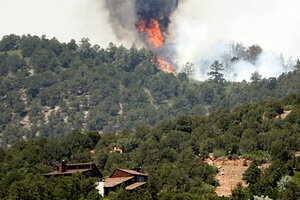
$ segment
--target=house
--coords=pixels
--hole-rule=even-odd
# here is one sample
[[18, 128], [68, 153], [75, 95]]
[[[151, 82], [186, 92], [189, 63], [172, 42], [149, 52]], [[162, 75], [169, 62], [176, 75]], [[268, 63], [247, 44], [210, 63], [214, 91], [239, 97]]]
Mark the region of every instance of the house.
[[130, 191], [142, 186], [146, 184], [147, 182], [148, 175], [146, 174], [140, 173], [140, 172], [136, 170], [120, 169], [116, 169], [110, 177], [104, 180], [100, 181], [97, 187], [100, 193], [103, 197], [109, 193], [110, 192], [115, 190], [122, 185], [126, 186], [125, 187], [125, 190]]
[[102, 178], [102, 174], [101, 173], [94, 163], [81, 163], [67, 164], [66, 161], [63, 160], [63, 161], [59, 163], [59, 165], [54, 168], [56, 168], [55, 171], [44, 174], [44, 176], [48, 177], [55, 176], [70, 176], [73, 174], [78, 172], [81, 173], [87, 177], [93, 177]]

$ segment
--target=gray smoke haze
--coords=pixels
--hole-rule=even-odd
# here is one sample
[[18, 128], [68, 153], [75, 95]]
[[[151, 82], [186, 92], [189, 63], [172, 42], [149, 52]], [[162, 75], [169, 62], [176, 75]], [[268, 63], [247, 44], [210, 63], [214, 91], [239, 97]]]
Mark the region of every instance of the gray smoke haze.
[[[169, 42], [174, 42], [177, 55], [175, 61], [179, 67], [179, 71], [183, 71], [183, 65], [187, 62], [193, 62], [195, 65], [195, 74], [194, 78], [198, 80], [206, 80], [210, 65], [215, 59], [224, 62], [227, 55], [235, 56], [231, 51], [232, 41], [244, 43], [246, 47], [257, 43], [264, 49], [254, 64], [242, 59], [233, 63], [229, 69], [224, 72], [226, 79], [234, 81], [250, 80], [251, 74], [256, 71], [260, 73], [263, 78], [276, 77], [284, 72], [292, 70], [293, 62], [300, 54], [300, 49], [294, 45], [300, 42], [299, 32], [300, 16], [295, 14], [300, 6], [300, 1], [294, 0], [251, 0], [246, 1], [234, 0], [228, 0], [224, 1], [218, 0], [188, 0], [174, 12], [171, 18]], [[287, 58], [284, 61], [281, 52]]]
[[115, 33], [119, 39], [126, 39], [136, 35], [136, 28], [135, 24], [137, 23], [137, 14], [136, 16], [134, 1], [132, 0], [105, 0], [104, 3], [105, 8], [109, 11], [109, 16], [108, 20], [113, 28], [115, 32]]

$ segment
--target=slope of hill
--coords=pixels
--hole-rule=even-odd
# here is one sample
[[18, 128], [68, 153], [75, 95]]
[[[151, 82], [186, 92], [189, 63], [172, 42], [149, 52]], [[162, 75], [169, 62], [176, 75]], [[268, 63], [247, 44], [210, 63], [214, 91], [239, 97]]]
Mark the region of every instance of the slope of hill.
[[[0, 199], [99, 199], [94, 183], [94, 179], [87, 180], [77, 175], [64, 178], [46, 178], [41, 175], [51, 170], [58, 161], [64, 159], [70, 163], [87, 162], [94, 161], [104, 176], [108, 176], [117, 168], [131, 169], [140, 168], [142, 172], [149, 175], [148, 183], [146, 188], [132, 192], [127, 192], [122, 188], [110, 194], [107, 198], [111, 200], [124, 199], [212, 199], [253, 199], [253, 196], [268, 196], [272, 199], [297, 199], [300, 192], [300, 157], [295, 157], [295, 152], [300, 150], [300, 93], [288, 95], [281, 100], [271, 99], [267, 101], [240, 106], [230, 112], [226, 109], [221, 109], [208, 115], [185, 115], [173, 120], [165, 121], [152, 128], [148, 126], [139, 126], [132, 132], [124, 130], [120, 134], [91, 132], [83, 134], [75, 130], [62, 140], [34, 139], [27, 141], [20, 140], [7, 150], [0, 149]], [[218, 183], [215, 177], [218, 172], [217, 168], [202, 161], [212, 153], [215, 158], [226, 157], [233, 161], [221, 162], [215, 166], [234, 163], [233, 159], [241, 157], [252, 161], [248, 168], [244, 167], [238, 171], [244, 170], [243, 179], [250, 187], [245, 187], [232, 185], [232, 197], [217, 197], [215, 191], [219, 194]], [[284, 119], [275, 117], [282, 113], [284, 108], [291, 109], [290, 114]], [[262, 170], [256, 166], [264, 162], [272, 163], [267, 169]], [[218, 173], [228, 173], [227, 169], [220, 167]], [[122, 153], [114, 152], [115, 148], [122, 149]], [[225, 183], [220, 179], [221, 186]], [[242, 167], [238, 164], [232, 167]]]
[[190, 81], [184, 73], [179, 74], [177, 78], [170, 74], [162, 72], [153, 61], [154, 56], [150, 51], [143, 49], [117, 47], [111, 43], [105, 50], [96, 45], [92, 47], [88, 40], [83, 38], [79, 45], [73, 39], [68, 43], [61, 43], [55, 39], [50, 40], [44, 37], [7, 35], [0, 42], [0, 136], [1, 146], [6, 148], [18, 140], [38, 137], [61, 138], [73, 129], [85, 130], [110, 131], [120, 131], [124, 129], [131, 129], [136, 126], [142, 124], [153, 126], [166, 119], [173, 119], [184, 114], [210, 113], [220, 107], [226, 107], [231, 110], [236, 106], [267, 99], [271, 97], [279, 98], [289, 93], [298, 91], [300, 87], [300, 74], [298, 70], [283, 75], [278, 78], [259, 79], [252, 83], [217, 82], [211, 81], [202, 82]]

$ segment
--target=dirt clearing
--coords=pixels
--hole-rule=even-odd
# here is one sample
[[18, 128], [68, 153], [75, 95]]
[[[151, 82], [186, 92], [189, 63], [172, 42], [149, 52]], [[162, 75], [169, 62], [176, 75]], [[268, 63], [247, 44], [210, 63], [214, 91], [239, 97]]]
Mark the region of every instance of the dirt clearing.
[[219, 196], [223, 196], [227, 197], [231, 196], [231, 190], [235, 188], [239, 182], [242, 182], [243, 186], [247, 186], [247, 184], [243, 181], [242, 180], [242, 175], [248, 167], [250, 165], [251, 161], [246, 161], [248, 166], [243, 166], [243, 159], [239, 159], [231, 160], [221, 158], [217, 159], [214, 159], [210, 158], [204, 161], [208, 163], [209, 164], [215, 166], [219, 169], [219, 173], [216, 176], [217, 180], [218, 180], [220, 185], [216, 189], [216, 194]]
[[[244, 159], [241, 158], [239, 159], [228, 160], [227, 158], [220, 158], [216, 159], [212, 158], [207, 158], [205, 162], [218, 168], [219, 172], [216, 176], [216, 177], [219, 182], [220, 186], [217, 187], [215, 193], [219, 196], [223, 196], [227, 197], [231, 196], [231, 190], [235, 188], [239, 182], [242, 182], [243, 186], [247, 186], [247, 184], [242, 180], [243, 174], [250, 164], [251, 162], [250, 160], [246, 160], [247, 164], [247, 166], [243, 166]], [[270, 165], [269, 164], [265, 164], [261, 167], [266, 168]]]

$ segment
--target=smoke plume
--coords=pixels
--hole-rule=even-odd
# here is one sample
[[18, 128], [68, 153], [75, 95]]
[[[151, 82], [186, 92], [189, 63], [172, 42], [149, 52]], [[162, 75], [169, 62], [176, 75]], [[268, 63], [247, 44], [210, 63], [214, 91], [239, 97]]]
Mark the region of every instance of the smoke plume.
[[159, 22], [160, 28], [163, 34], [167, 35], [168, 31], [168, 27], [170, 23], [170, 18], [172, 14], [176, 9], [178, 5], [178, 0], [117, 0], [105, 0], [104, 4], [106, 8], [109, 12], [109, 20], [113, 27], [117, 36], [121, 39], [138, 36], [137, 31], [137, 27], [140, 20], [144, 19], [148, 24], [150, 19], [154, 19]]
[[105, 4], [104, 2], [106, 8], [109, 12], [109, 21], [114, 29], [115, 33], [119, 39], [126, 39], [131, 37], [129, 36], [137, 32], [135, 27], [137, 16], [135, 11], [135, 7], [132, 0], [105, 0]]
[[165, 1], [157, 0], [136, 0], [135, 4], [136, 8], [136, 12], [139, 20], [143, 18], [147, 21], [148, 21], [152, 18], [158, 20], [162, 32], [167, 32], [170, 21], [170, 17], [171, 15], [176, 9], [178, 5], [178, 0], [163, 0]]
[[[251, 74], [257, 71], [264, 78], [278, 76], [282, 73], [291, 70], [294, 63], [292, 58], [286, 60], [280, 54], [283, 50], [286, 55], [290, 55], [291, 52], [286, 51], [285, 45], [291, 44], [287, 39], [289, 37], [287, 29], [291, 29], [292, 23], [298, 21], [287, 14], [294, 6], [281, 0], [275, 2], [270, 0], [255, 0], [251, 1], [227, 0], [226, 2], [218, 0], [147, 0], [104, 0], [105, 7], [109, 13], [109, 20], [119, 39], [131, 40], [133, 37], [135, 42], [140, 41], [148, 47], [152, 48], [157, 54], [176, 66], [177, 72], [184, 71], [185, 63], [190, 62], [194, 63], [194, 72], [192, 78], [199, 80], [206, 80], [210, 65], [216, 60], [218, 60], [223, 63], [225, 68], [224, 75], [227, 80], [235, 81], [250, 80]], [[163, 44], [153, 45], [149, 45], [141, 31], [136, 31], [142, 19], [144, 24], [152, 23], [152, 19], [157, 20], [164, 39]], [[235, 42], [243, 42], [245, 49], [254, 44], [260, 45], [263, 49], [256, 57], [254, 61], [241, 57], [231, 50]], [[300, 5], [296, 0], [288, 0], [292, 3]], [[295, 34], [290, 31], [293, 36], [293, 40], [298, 40]], [[280, 27], [273, 22], [275, 18]], [[268, 6], [268, 10], [264, 9]]]

